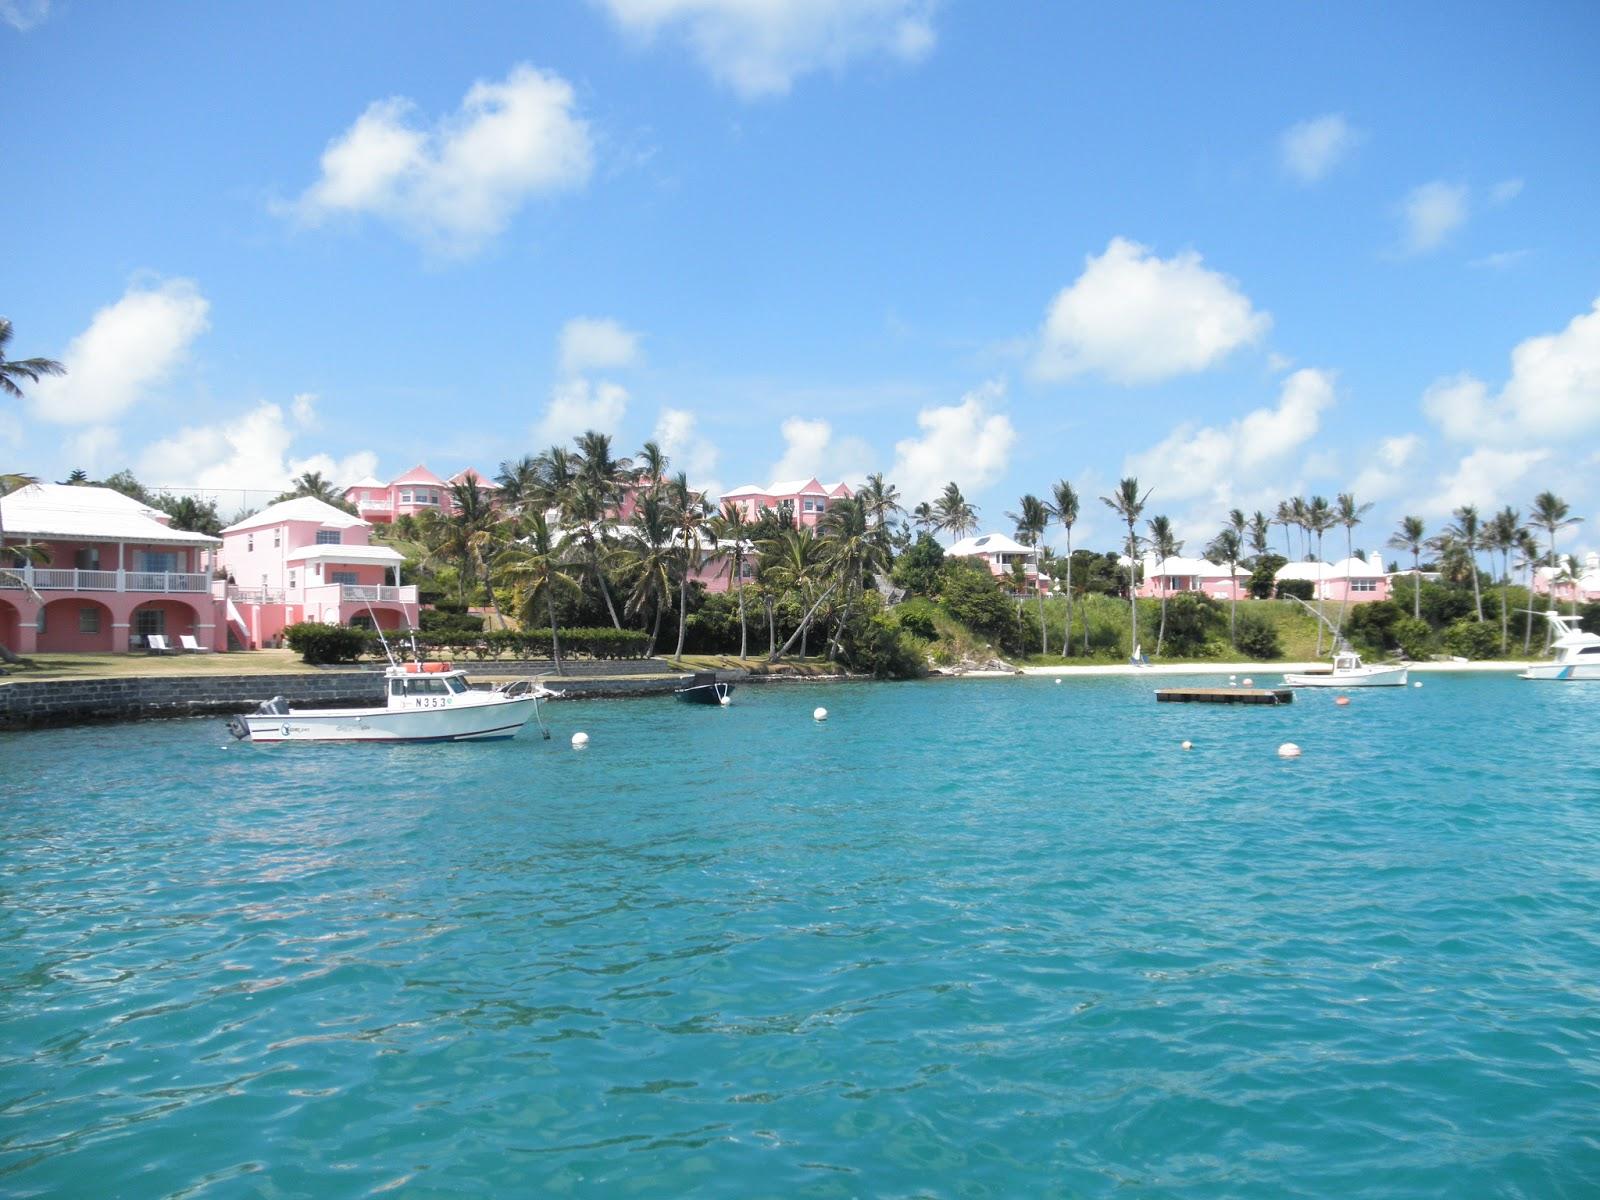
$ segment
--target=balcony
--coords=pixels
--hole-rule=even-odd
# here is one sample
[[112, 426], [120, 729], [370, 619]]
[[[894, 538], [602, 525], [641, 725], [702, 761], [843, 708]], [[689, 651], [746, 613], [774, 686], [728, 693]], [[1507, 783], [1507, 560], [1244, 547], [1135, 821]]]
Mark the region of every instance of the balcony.
[[6, 568], [6, 574], [0, 574], [0, 589], [24, 590], [24, 583], [35, 591], [169, 593], [210, 593], [213, 577], [208, 573], [113, 571], [28, 567]]
[[416, 585], [391, 586], [387, 585], [360, 585], [342, 584], [341, 589], [341, 599], [345, 601], [392, 602], [415, 605], [418, 601], [418, 593]]

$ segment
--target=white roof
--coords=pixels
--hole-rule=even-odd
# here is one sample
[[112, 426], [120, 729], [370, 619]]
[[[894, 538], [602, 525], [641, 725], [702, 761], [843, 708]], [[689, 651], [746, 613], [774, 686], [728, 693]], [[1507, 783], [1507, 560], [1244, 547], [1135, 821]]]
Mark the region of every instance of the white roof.
[[723, 493], [723, 498], [731, 498], [749, 495], [764, 495], [769, 494], [760, 485], [752, 484], [744, 484]]
[[822, 494], [824, 490], [822, 485], [812, 477], [802, 479], [781, 481], [775, 482], [766, 490], [766, 494], [777, 496], [796, 495], [804, 493]]
[[998, 553], [1019, 553], [1030, 554], [1035, 552], [1034, 548], [1022, 545], [1006, 535], [999, 533], [990, 533], [962, 539], [944, 552], [949, 556], [971, 556]]
[[1328, 578], [1379, 578], [1387, 575], [1380, 561], [1369, 561], [1358, 556], [1352, 557], [1332, 564], [1328, 573]]
[[388, 485], [369, 475], [345, 487], [344, 491], [348, 491], [360, 488], [365, 489], [386, 489]]
[[1294, 562], [1285, 564], [1274, 573], [1277, 580], [1307, 580], [1315, 582], [1334, 577], [1332, 568], [1328, 563], [1314, 562]]
[[368, 523], [315, 497], [302, 496], [275, 504], [224, 529], [223, 533], [243, 531], [295, 521], [311, 521], [325, 527], [344, 529]]
[[1225, 578], [1247, 576], [1251, 573], [1240, 565], [1231, 577], [1229, 569], [1225, 564], [1219, 565], [1205, 559], [1172, 556], [1156, 564], [1146, 563], [1146, 576], [1193, 576], [1207, 578]]
[[289, 551], [285, 556], [285, 561], [330, 561], [334, 562], [398, 564], [404, 561], [404, 556], [391, 547], [378, 545], [312, 544]]
[[165, 514], [113, 489], [48, 483], [31, 485], [0, 498], [0, 521], [7, 535], [40, 538], [55, 537], [78, 540], [103, 540], [160, 544], [216, 546], [220, 540], [205, 534], [173, 530], [164, 523]]

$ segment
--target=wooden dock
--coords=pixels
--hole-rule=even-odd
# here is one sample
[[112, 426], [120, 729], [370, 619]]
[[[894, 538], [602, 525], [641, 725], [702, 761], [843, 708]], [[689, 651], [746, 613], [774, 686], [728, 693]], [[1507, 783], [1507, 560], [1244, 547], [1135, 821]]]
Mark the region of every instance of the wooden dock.
[[1230, 687], [1226, 688], [1192, 688], [1160, 689], [1155, 692], [1157, 702], [1274, 705], [1288, 704], [1293, 702], [1292, 689], [1263, 689]]

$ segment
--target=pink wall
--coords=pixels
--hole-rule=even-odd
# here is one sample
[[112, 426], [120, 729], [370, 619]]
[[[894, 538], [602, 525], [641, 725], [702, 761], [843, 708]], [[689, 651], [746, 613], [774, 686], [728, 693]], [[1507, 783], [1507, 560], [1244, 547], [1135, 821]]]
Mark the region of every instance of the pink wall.
[[[106, 605], [81, 596], [48, 600], [44, 607], [45, 630], [37, 634], [36, 646], [39, 651], [80, 652], [106, 652], [114, 649], [116, 632], [112, 610]], [[98, 621], [98, 630], [85, 632], [80, 628], [81, 614], [85, 609], [94, 612]]]
[[[286, 521], [274, 525], [223, 534], [221, 561], [238, 587], [280, 590], [287, 588], [287, 572], [292, 566], [298, 576], [304, 576], [306, 563], [288, 564], [285, 558], [290, 551], [316, 543], [316, 534], [323, 527], [317, 521]], [[370, 531], [365, 525], [341, 529], [341, 545], [367, 545], [370, 541]]]

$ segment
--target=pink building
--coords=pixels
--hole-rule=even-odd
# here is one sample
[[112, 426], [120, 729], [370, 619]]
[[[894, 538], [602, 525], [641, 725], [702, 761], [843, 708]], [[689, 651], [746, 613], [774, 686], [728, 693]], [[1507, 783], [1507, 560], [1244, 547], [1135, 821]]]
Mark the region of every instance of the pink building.
[[1009, 588], [1011, 583], [1015, 564], [1021, 563], [1031, 591], [1035, 589], [1048, 592], [1050, 585], [1049, 577], [1040, 575], [1038, 563], [1039, 557], [1036, 549], [1021, 544], [1004, 534], [992, 533], [964, 538], [945, 550], [946, 557], [974, 557], [982, 560], [993, 575]]
[[451, 485], [464, 482], [469, 474], [476, 476], [480, 490], [487, 492], [492, 497], [499, 489], [490, 476], [469, 467], [446, 480], [440, 478], [423, 465], [419, 464], [387, 484], [369, 476], [347, 487], [343, 494], [344, 499], [356, 507], [363, 520], [372, 523], [391, 523], [398, 517], [429, 511], [453, 512]]
[[1566, 564], [1559, 570], [1548, 566], [1535, 568], [1533, 586], [1536, 594], [1551, 595], [1560, 603], [1576, 602], [1582, 604], [1600, 600], [1600, 554], [1590, 552], [1584, 556], [1583, 566], [1580, 570], [1575, 557], [1563, 555]]
[[1249, 570], [1239, 567], [1231, 573], [1228, 565], [1218, 565], [1207, 560], [1174, 556], [1158, 561], [1153, 554], [1144, 556], [1143, 578], [1136, 595], [1145, 598], [1157, 598], [1188, 592], [1199, 592], [1219, 600], [1243, 599], [1248, 597]]
[[1278, 570], [1275, 577], [1277, 581], [1306, 580], [1313, 584], [1313, 598], [1324, 601], [1358, 603], [1389, 599], [1390, 583], [1380, 556], [1374, 551], [1369, 561], [1357, 556], [1331, 564], [1316, 562], [1287, 563]]
[[399, 583], [399, 569], [404, 557], [391, 547], [370, 544], [370, 523], [312, 497], [301, 497], [274, 505], [223, 530], [221, 555], [228, 579], [225, 596], [228, 624], [239, 644], [254, 648], [278, 644], [284, 626], [301, 621], [407, 629], [416, 623], [418, 604], [417, 587]]
[[24, 543], [44, 550], [44, 563], [31, 563], [0, 548], [0, 643], [23, 655], [39, 652], [122, 652], [144, 648], [148, 635], [163, 635], [174, 650], [187, 635], [203, 649], [226, 649], [220, 601], [213, 594], [213, 570], [219, 538], [168, 528], [169, 516], [111, 489], [39, 483], [0, 498], [0, 520], [6, 548]]
[[797, 525], [814, 527], [834, 501], [851, 498], [852, 491], [845, 483], [824, 484], [814, 478], [776, 482], [766, 487], [748, 484], [723, 493], [719, 507], [731, 505], [737, 508], [745, 519], [754, 522], [763, 511], [787, 508]]

